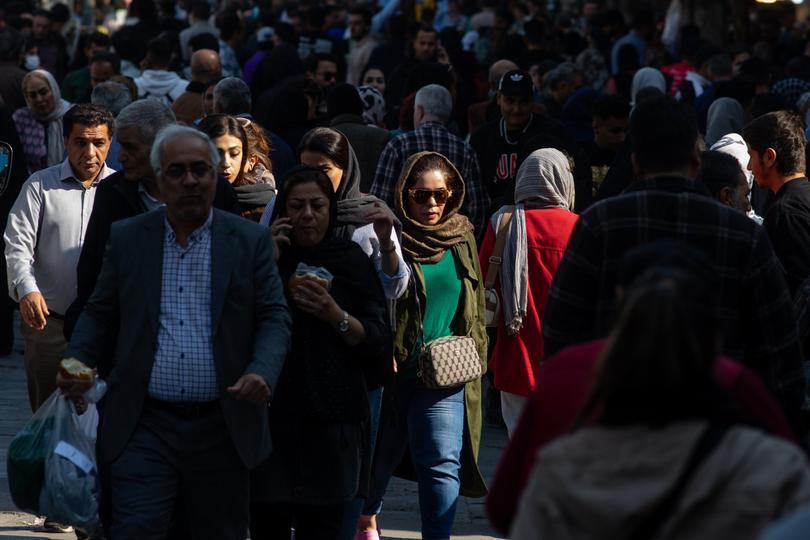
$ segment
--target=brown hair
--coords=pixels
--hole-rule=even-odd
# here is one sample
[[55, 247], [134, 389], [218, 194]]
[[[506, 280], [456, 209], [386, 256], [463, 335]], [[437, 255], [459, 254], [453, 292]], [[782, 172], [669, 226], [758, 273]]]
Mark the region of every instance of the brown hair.
[[246, 132], [238, 120], [232, 116], [221, 114], [215, 114], [203, 118], [198, 126], [201, 131], [207, 134], [212, 141], [217, 138], [225, 135], [229, 135], [238, 138], [242, 144], [242, 158], [239, 171], [233, 183], [234, 187], [242, 184], [243, 174], [248, 155], [248, 142]]
[[269, 156], [272, 149], [270, 140], [266, 136], [263, 128], [254, 122], [244, 118], [236, 118], [242, 126], [245, 132], [247, 140], [247, 158], [257, 155], [259, 163], [261, 163], [269, 173], [273, 172], [272, 162]]

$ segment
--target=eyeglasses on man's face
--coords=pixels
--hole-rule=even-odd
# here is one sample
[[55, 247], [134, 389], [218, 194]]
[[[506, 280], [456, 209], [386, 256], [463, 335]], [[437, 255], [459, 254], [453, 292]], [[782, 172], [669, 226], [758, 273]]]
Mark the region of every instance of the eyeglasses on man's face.
[[212, 166], [204, 162], [198, 162], [188, 165], [174, 164], [161, 171], [164, 177], [172, 181], [181, 181], [190, 172], [195, 179], [201, 180], [207, 177], [208, 174], [213, 170]]

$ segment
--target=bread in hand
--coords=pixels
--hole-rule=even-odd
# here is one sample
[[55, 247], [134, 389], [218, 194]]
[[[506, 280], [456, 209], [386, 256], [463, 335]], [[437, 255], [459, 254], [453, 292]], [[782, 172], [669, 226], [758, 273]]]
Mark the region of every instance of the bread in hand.
[[95, 376], [93, 370], [80, 361], [74, 358], [66, 358], [61, 361], [59, 365], [59, 371], [63, 378], [73, 380], [92, 381]]

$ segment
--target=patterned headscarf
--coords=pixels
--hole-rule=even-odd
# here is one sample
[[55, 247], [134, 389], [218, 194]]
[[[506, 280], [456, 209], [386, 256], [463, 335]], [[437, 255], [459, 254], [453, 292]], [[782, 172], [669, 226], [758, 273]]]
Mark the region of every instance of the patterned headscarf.
[[[37, 116], [31, 107], [27, 95], [25, 98], [31, 115], [43, 128], [47, 134], [46, 138], [47, 142], [47, 166], [53, 166], [63, 161], [65, 153], [62, 125], [62, 118], [72, 104], [61, 98], [61, 91], [53, 76], [47, 70], [37, 69], [26, 74], [23, 80], [23, 88], [29, 79], [37, 77], [45, 81], [53, 95], [54, 109], [45, 116]], [[41, 155], [42, 148], [32, 148], [40, 142], [37, 129], [31, 129], [31, 137], [21, 134], [23, 144], [27, 155], [30, 149], [33, 155]], [[33, 128], [38, 127], [32, 124]]]
[[371, 86], [359, 86], [358, 91], [362, 101], [364, 109], [363, 116], [368, 123], [377, 126], [383, 126], [386, 112], [385, 100], [381, 93], [375, 88]]

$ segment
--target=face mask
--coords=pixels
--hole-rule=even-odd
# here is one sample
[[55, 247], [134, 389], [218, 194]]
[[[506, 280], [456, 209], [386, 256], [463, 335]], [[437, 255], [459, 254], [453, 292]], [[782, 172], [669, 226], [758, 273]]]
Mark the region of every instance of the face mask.
[[26, 70], [30, 71], [36, 69], [40, 67], [40, 59], [38, 55], [26, 55], [24, 64]]

